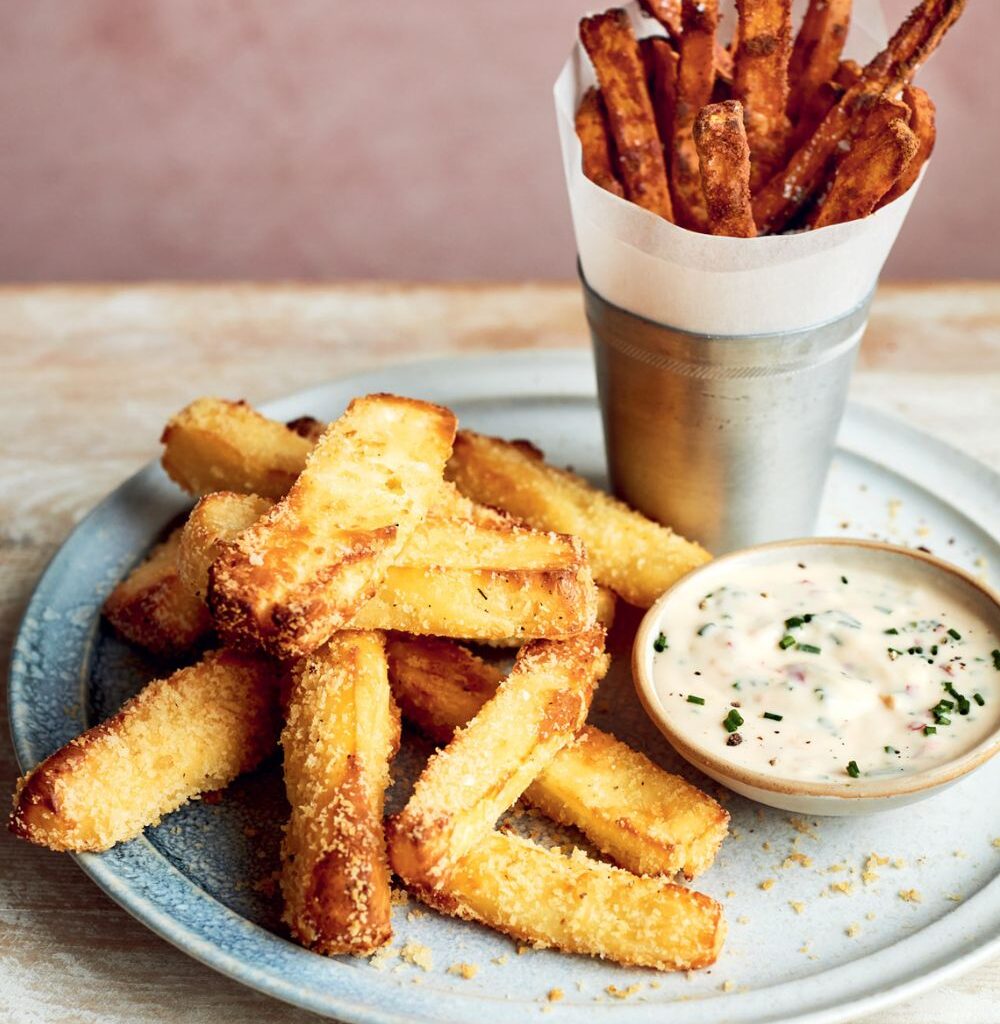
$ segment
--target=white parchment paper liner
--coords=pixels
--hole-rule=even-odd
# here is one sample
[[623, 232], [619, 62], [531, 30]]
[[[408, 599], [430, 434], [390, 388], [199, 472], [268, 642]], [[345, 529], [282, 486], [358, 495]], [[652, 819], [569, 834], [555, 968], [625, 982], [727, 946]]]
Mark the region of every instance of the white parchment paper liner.
[[[565, 174], [580, 263], [586, 280], [601, 297], [637, 315], [683, 330], [701, 333], [734, 335], [792, 331], [830, 321], [858, 305], [872, 290], [924, 175], [907, 193], [867, 218], [814, 231], [749, 239], [710, 236], [684, 230], [594, 184], [582, 174], [580, 145], [574, 130], [574, 115], [582, 94], [596, 81], [588, 57], [578, 41], [553, 87]], [[887, 40], [881, 9], [871, 2], [856, 4], [846, 55], [865, 63]], [[632, 2], [625, 5], [639, 37], [662, 34], [662, 29]]]

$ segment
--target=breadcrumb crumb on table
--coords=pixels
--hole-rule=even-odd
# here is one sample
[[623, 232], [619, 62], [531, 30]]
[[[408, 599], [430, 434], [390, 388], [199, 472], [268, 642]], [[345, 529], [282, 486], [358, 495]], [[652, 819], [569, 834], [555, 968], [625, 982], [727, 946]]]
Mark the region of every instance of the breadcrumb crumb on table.
[[914, 888], [908, 889], [900, 890], [898, 894], [900, 899], [905, 902], [914, 903], [918, 903], [922, 902], [922, 897], [920, 891]]
[[837, 892], [846, 895], [852, 895], [854, 888], [853, 882], [846, 880], [842, 882], [833, 883], [829, 886], [830, 892]]
[[760, 882], [759, 887], [761, 890], [768, 891], [772, 889], [776, 883], [776, 879], [772, 878], [768, 878]]
[[860, 925], [857, 923], [851, 923], [845, 930], [845, 934], [850, 938], [856, 938], [860, 933]]
[[606, 986], [605, 991], [614, 998], [621, 1000], [626, 1000], [637, 994], [641, 989], [641, 983], [637, 982], [625, 988], [620, 988], [614, 985], [610, 985]]
[[402, 948], [399, 953], [400, 957], [405, 961], [426, 971], [433, 971], [433, 952], [428, 946], [409, 940]]
[[722, 992], [728, 993], [734, 991], [736, 987], [736, 983], [731, 980], [727, 980], [722, 983], [721, 988]]
[[806, 904], [801, 901], [796, 901], [792, 900], [794, 901], [789, 901], [789, 904], [796, 914], [802, 914], [806, 908]]
[[557, 1002], [563, 1000], [565, 995], [563, 989], [556, 987], [549, 990], [547, 994], [547, 998], [549, 1002]]
[[480, 968], [474, 964], [463, 962], [459, 962], [451, 965], [448, 969], [448, 973], [459, 976], [467, 980], [475, 978]]

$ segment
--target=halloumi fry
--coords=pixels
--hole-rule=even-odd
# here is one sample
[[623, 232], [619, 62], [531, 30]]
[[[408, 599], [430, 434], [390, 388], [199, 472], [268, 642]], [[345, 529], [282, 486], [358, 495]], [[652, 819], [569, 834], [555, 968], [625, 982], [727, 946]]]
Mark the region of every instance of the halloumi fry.
[[371, 632], [345, 632], [335, 635], [323, 648], [294, 665], [287, 719], [281, 735], [286, 790], [291, 811], [282, 846], [281, 889], [284, 901], [283, 919], [298, 942], [323, 954], [370, 954], [391, 938], [390, 874], [382, 825], [385, 791], [389, 783], [390, 762], [399, 743], [399, 714], [390, 695], [382, 634]]
[[[533, 530], [485, 509], [465, 519], [432, 513], [418, 525], [394, 564], [388, 568], [374, 596], [359, 608], [346, 625], [352, 629], [393, 629], [412, 633], [458, 637], [483, 642], [519, 644], [530, 638], [569, 636], [593, 625], [601, 604], [605, 618], [613, 620], [613, 598], [604, 597], [595, 589], [582, 545], [577, 538]], [[223, 548], [251, 526], [272, 505], [267, 500], [220, 491], [199, 500], [182, 532], [180, 563], [186, 584], [195, 592], [204, 593], [211, 565]]]
[[903, 91], [902, 100], [911, 111], [909, 127], [917, 137], [919, 147], [916, 153], [906, 166], [895, 184], [881, 200], [878, 206], [883, 206], [901, 196], [910, 189], [915, 182], [923, 166], [932, 154], [936, 138], [935, 105], [925, 90], [914, 86], [907, 86]]
[[232, 641], [257, 645], [283, 657], [308, 654], [346, 624], [372, 595], [441, 490], [441, 473], [450, 451], [455, 429], [455, 415], [438, 405], [386, 395], [374, 395], [354, 400], [340, 419], [330, 426], [312, 452], [291, 490], [270, 512], [223, 549], [210, 570], [209, 601], [219, 632]]
[[161, 438], [164, 448], [162, 464], [168, 475], [187, 492], [197, 495], [228, 489], [277, 499], [285, 494], [303, 468], [315, 439], [261, 415], [245, 403], [202, 397], [181, 410], [167, 423]]
[[908, 83], [917, 69], [930, 55], [964, 10], [966, 0], [921, 0], [890, 40], [886, 47], [865, 68], [860, 79], [848, 89], [840, 101], [827, 115], [810, 138], [795, 151], [784, 168], [756, 193], [753, 201], [755, 221], [761, 234], [780, 232], [819, 189], [839, 147], [861, 130], [868, 109], [883, 94], [889, 94]]
[[591, 859], [577, 851], [567, 857], [516, 836], [494, 832], [481, 839], [452, 870], [446, 890], [412, 889], [418, 897], [442, 912], [487, 925], [537, 947], [548, 947], [600, 957], [623, 964], [651, 967], [665, 971], [698, 969], [715, 963], [727, 930], [721, 906], [712, 898], [656, 877], [643, 877]]
[[886, 107], [891, 111], [897, 104], [885, 100], [871, 113], [861, 134], [855, 138], [851, 149], [840, 162], [829, 191], [822, 201], [812, 225], [816, 228], [855, 220], [870, 214], [899, 178], [919, 148], [918, 140], [902, 118], [894, 116], [887, 123], [882, 112]]
[[583, 174], [596, 184], [617, 196], [624, 197], [624, 190], [613, 169], [610, 143], [602, 97], [598, 90], [591, 88], [585, 94], [575, 115], [575, 129], [581, 145]]
[[466, 727], [457, 731], [447, 747], [430, 758], [404, 809], [389, 822], [390, 859], [394, 870], [409, 884], [434, 887], [444, 884], [454, 865], [492, 829], [500, 814], [513, 804], [551, 758], [572, 739], [585, 720], [594, 689], [608, 669], [608, 658], [604, 651], [604, 630], [598, 627], [562, 641], [532, 641], [520, 649], [512, 671]]
[[172, 532], [165, 542], [155, 547], [147, 558], [116, 586], [103, 605], [103, 614], [117, 631], [127, 640], [157, 655], [176, 656], [188, 650], [212, 630], [212, 620], [204, 603], [191, 594], [179, 575], [177, 562], [183, 528], [178, 528]]
[[786, 111], [788, 104], [788, 65], [791, 52], [791, 0], [737, 0], [739, 23], [739, 46], [734, 60], [733, 97], [742, 102], [751, 157], [751, 189], [755, 190], [770, 178], [784, 162], [790, 125]]
[[715, 78], [715, 37], [718, 21], [718, 0], [683, 0], [682, 13], [683, 31], [680, 39], [675, 116], [670, 142], [670, 179], [677, 222], [682, 226], [703, 232], [707, 227], [707, 216], [699, 171], [697, 151], [693, 136], [694, 124], [699, 110], [711, 101]]
[[627, 199], [669, 220], [674, 219], [663, 153], [636, 39], [627, 15], [622, 9], [614, 9], [582, 19], [579, 28], [581, 40], [593, 64], [605, 103], [619, 164], [618, 169]]
[[825, 84], [833, 80], [838, 72], [840, 58], [850, 25], [852, 0], [810, 0], [794, 42], [788, 67], [789, 86], [788, 113], [792, 119], [798, 118], [809, 102], [812, 95]]
[[695, 123], [694, 138], [698, 151], [701, 179], [707, 207], [709, 231], [713, 234], [737, 237], [755, 237], [756, 229], [751, 208], [750, 185], [751, 161], [741, 104], [737, 101], [731, 100], [705, 106], [700, 112]]
[[[681, 870], [689, 879], [709, 868], [727, 831], [728, 814], [717, 802], [680, 777], [664, 771], [639, 752], [593, 726], [584, 725], [574, 741], [559, 751], [523, 794], [523, 800], [562, 824], [576, 826], [600, 849], [622, 867], [639, 874], [675, 874]], [[495, 694], [503, 673], [456, 643], [438, 639], [390, 636], [387, 642], [390, 683], [404, 716], [437, 743], [445, 744]]]
[[679, 577], [711, 558], [699, 544], [691, 542], [649, 519], [574, 474], [546, 464], [539, 450], [527, 442], [509, 442], [468, 431], [459, 431], [446, 473], [471, 500], [503, 509], [538, 529], [554, 530], [578, 536], [585, 545], [595, 581], [612, 589], [624, 600], [640, 607], [648, 607]]
[[278, 729], [278, 669], [271, 662], [256, 656], [221, 650], [206, 654], [198, 663], [148, 685], [111, 717], [55, 752], [17, 783], [10, 826], [16, 835], [58, 851], [102, 851], [139, 835], [141, 831], [199, 794], [223, 787], [238, 775], [252, 769], [275, 749]]
[[660, 37], [650, 37], [640, 41], [640, 50], [644, 65], [657, 128], [665, 155], [669, 159], [676, 108], [677, 92], [677, 72], [679, 61], [678, 53], [667, 39]]

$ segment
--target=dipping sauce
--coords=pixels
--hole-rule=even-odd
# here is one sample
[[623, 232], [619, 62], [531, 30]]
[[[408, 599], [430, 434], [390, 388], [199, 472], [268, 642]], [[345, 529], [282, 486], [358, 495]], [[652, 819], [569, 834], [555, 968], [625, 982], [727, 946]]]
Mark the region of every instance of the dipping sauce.
[[892, 777], [936, 767], [976, 747], [1000, 722], [1000, 638], [970, 605], [914, 573], [885, 576], [854, 561], [839, 568], [833, 557], [731, 567], [724, 584], [705, 592], [688, 589], [668, 604], [653, 640], [652, 681], [666, 716], [689, 740], [733, 764], [764, 774], [815, 782]]

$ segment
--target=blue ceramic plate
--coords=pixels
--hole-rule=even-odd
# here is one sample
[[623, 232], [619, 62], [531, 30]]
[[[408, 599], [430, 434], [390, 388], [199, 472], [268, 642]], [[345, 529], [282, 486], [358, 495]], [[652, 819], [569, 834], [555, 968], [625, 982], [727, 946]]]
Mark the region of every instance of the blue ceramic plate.
[[[905, 809], [865, 818], [790, 823], [787, 815], [732, 797], [733, 833], [699, 887], [725, 902], [731, 933], [717, 967], [689, 977], [661, 975], [553, 952], [519, 951], [507, 938], [404, 902], [395, 907], [395, 951], [411, 943], [430, 949], [434, 966], [426, 971], [392, 953], [377, 960], [328, 959], [306, 952], [282, 937], [272, 882], [285, 807], [279, 765], [274, 761], [234, 783], [219, 802], [195, 801], [134, 841], [102, 855], [80, 856], [80, 865], [110, 896], [156, 933], [218, 971], [285, 1001], [350, 1022], [524, 1022], [544, 1009], [552, 1021], [663, 1022], [681, 1024], [842, 1021], [908, 997], [1000, 951], [1000, 851], [991, 844], [1000, 834], [1000, 760], [921, 807], [919, 817]], [[25, 769], [110, 712], [151, 677], [168, 670], [123, 645], [101, 625], [98, 608], [109, 591], [190, 504], [153, 464], [112, 493], [77, 527], [44, 573], [27, 611], [14, 651], [10, 681], [12, 728], [18, 758]], [[1000, 504], [1000, 477], [965, 456], [892, 420], [854, 406], [847, 413], [818, 532], [922, 544], [976, 573], [1000, 565], [1000, 549], [988, 529]], [[421, 363], [346, 378], [270, 405], [264, 411], [284, 419], [306, 414], [332, 419], [355, 394], [387, 390], [442, 402], [455, 408], [463, 424], [489, 433], [534, 439], [553, 459], [603, 482], [603, 458], [591, 363], [586, 352], [534, 352]], [[676, 760], [634, 699], [626, 658], [619, 659], [596, 699], [592, 717], [673, 770], [692, 773]], [[429, 748], [412, 739], [401, 750], [390, 804], [398, 806]], [[523, 832], [583, 845], [579, 835], [550, 830], [525, 815], [514, 822]], [[863, 867], [872, 851], [891, 859], [864, 882]], [[478, 966], [469, 981], [447, 969], [460, 961]], [[903, 902], [898, 892], [917, 888], [922, 902]], [[808, 864], [785, 861], [795, 848], [807, 855]], [[547, 1002], [552, 988], [563, 990], [562, 1001]]]

